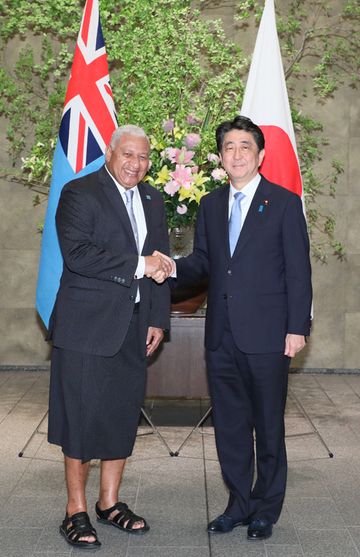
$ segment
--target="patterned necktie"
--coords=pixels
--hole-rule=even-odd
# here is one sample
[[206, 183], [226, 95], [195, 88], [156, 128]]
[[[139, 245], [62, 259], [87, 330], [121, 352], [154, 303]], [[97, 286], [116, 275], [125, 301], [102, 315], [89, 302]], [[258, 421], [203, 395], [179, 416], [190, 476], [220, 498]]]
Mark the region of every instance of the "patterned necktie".
[[241, 192], [237, 192], [234, 196], [234, 200], [229, 221], [229, 241], [231, 257], [233, 254], [240, 234], [242, 222], [241, 202], [245, 195]]
[[132, 228], [136, 243], [139, 252], [139, 245], [138, 230], [136, 221], [133, 209], [133, 197], [134, 193], [133, 189], [127, 189], [126, 191], [125, 189], [126, 201], [126, 208], [128, 213]]

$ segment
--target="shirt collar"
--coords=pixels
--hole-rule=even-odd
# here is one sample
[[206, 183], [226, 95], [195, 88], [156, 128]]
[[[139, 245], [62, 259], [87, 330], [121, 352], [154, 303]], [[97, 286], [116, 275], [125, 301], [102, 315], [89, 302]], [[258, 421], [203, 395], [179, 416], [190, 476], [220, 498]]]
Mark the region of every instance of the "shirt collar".
[[[110, 172], [105, 163], [105, 168], [111, 178], [115, 184], [122, 196], [125, 198], [125, 193], [127, 190], [127, 188], [126, 188], [119, 183]], [[136, 195], [137, 190], [138, 192], [138, 187], [137, 185], [132, 188], [130, 188], [134, 191], [134, 195]]]
[[[257, 188], [260, 182], [261, 178], [260, 174], [258, 172], [241, 190], [242, 193], [246, 196], [251, 197], [254, 195]], [[230, 191], [231, 197], [234, 197], [235, 193], [239, 192], [230, 182]]]

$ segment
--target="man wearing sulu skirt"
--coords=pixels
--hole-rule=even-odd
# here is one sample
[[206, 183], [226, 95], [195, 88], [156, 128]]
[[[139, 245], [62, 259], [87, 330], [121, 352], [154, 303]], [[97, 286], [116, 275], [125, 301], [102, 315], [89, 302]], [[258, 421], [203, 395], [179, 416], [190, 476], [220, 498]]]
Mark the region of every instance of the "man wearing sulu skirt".
[[56, 216], [57, 231], [64, 262], [60, 286], [50, 321], [49, 338], [53, 345], [51, 368], [48, 440], [63, 447], [68, 498], [65, 518], [59, 530], [70, 545], [91, 550], [101, 545], [88, 514], [85, 486], [91, 459], [100, 459], [100, 489], [95, 511], [97, 520], [133, 534], [144, 533], [150, 529], [146, 520], [132, 512], [125, 502], [119, 500], [119, 490], [126, 459], [132, 452], [145, 390], [147, 357], [157, 349], [163, 337], [163, 330], [169, 328], [170, 298], [168, 284], [162, 282], [169, 271], [169, 264], [158, 256], [151, 255], [157, 249], [168, 252], [168, 237], [162, 196], [152, 187], [142, 181], [150, 166], [149, 156], [150, 144], [145, 132], [136, 126], [128, 125], [115, 130], [105, 155], [106, 163], [100, 170], [69, 183], [63, 188]]

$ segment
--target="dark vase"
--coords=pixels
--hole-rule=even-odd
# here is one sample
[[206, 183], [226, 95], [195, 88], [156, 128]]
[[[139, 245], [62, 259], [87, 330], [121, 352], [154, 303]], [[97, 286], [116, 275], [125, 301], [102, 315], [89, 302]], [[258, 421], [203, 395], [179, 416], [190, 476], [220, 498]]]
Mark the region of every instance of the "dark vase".
[[[207, 279], [185, 288], [174, 288], [171, 292], [171, 312], [174, 314], [192, 314], [197, 312], [200, 308], [204, 308], [207, 294]], [[189, 255], [192, 251], [193, 247], [194, 228], [190, 226], [186, 227], [170, 229], [169, 240], [170, 238], [170, 254], [175, 259]]]

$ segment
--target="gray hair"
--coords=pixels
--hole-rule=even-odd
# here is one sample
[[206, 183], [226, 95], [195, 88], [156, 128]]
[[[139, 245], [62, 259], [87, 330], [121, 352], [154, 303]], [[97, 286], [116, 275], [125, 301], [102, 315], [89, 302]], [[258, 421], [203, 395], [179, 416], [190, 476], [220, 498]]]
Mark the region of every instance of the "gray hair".
[[140, 127], [135, 125], [129, 124], [128, 125], [124, 125], [117, 128], [112, 134], [110, 142], [110, 146], [112, 150], [116, 147], [117, 142], [119, 141], [122, 136], [126, 134], [145, 138], [148, 142], [150, 146], [150, 141], [144, 130]]

